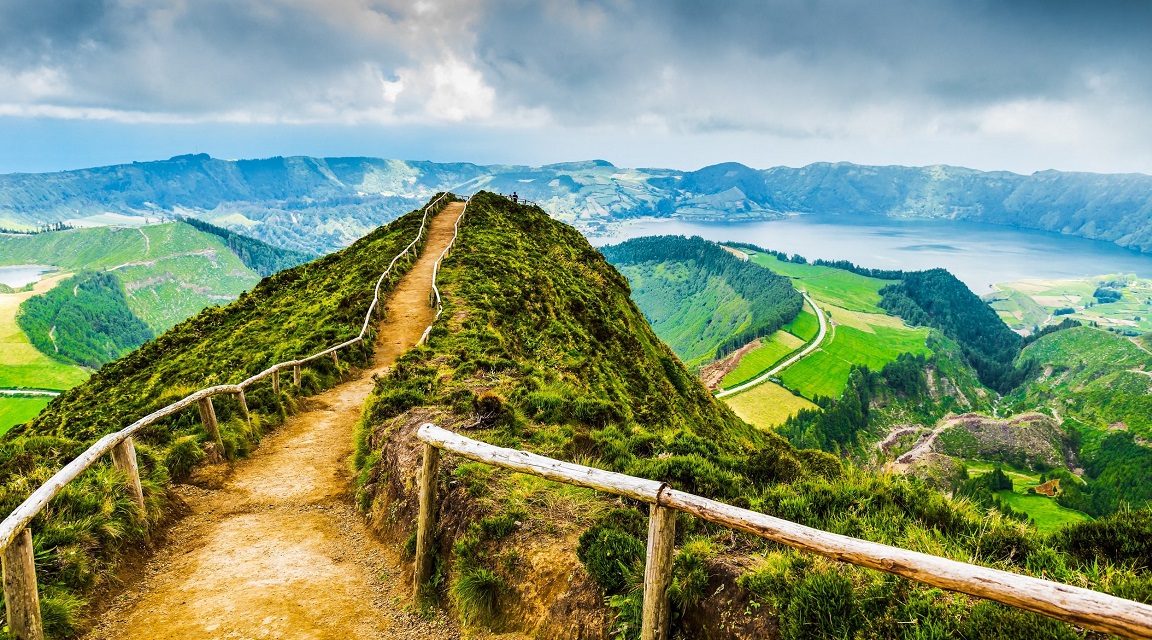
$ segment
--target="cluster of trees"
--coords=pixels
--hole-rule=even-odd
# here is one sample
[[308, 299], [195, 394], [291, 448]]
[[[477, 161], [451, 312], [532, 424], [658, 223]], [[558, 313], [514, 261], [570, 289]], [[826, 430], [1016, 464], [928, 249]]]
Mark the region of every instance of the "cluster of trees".
[[675, 261], [692, 261], [708, 273], [722, 278], [733, 290], [750, 304], [751, 321], [746, 328], [722, 342], [717, 349], [716, 357], [722, 357], [758, 338], [770, 335], [795, 318], [803, 306], [803, 297], [792, 285], [789, 278], [781, 276], [739, 259], [715, 244], [700, 237], [659, 236], [637, 238], [601, 250], [610, 263], [621, 265]]
[[1041, 328], [1037, 328], [1028, 336], [1023, 339], [1023, 346], [1025, 347], [1045, 336], [1056, 332], [1076, 327], [1082, 326], [1081, 322], [1070, 318], [1066, 318], [1060, 323], [1055, 325], [1051, 325]]
[[0, 233], [23, 235], [36, 235], [49, 232], [74, 229], [75, 227], [64, 222], [57, 222], [52, 224], [42, 225], [33, 230], [19, 230], [0, 227]]
[[1121, 300], [1123, 296], [1121, 292], [1115, 289], [1105, 286], [1101, 286], [1094, 291], [1093, 296], [1097, 301], [1099, 303], [1103, 304], [1115, 302]]
[[1015, 361], [1024, 346], [1023, 338], [1009, 329], [993, 310], [958, 279], [945, 269], [933, 269], [925, 271], [905, 273], [901, 282], [882, 288], [880, 307], [912, 324], [937, 328], [959, 344], [965, 357], [975, 370], [982, 383], [1000, 393], [1006, 393], [1017, 386], [1032, 374], [1035, 364], [1028, 361], [1018, 366]]
[[114, 274], [105, 272], [81, 274], [67, 280], [44, 294], [30, 298], [22, 304], [17, 315], [17, 323], [39, 350], [56, 359], [96, 369], [134, 349], [154, 337], [152, 330], [131, 311], [122, 284]]
[[316, 256], [308, 253], [276, 247], [264, 242], [194, 218], [180, 217], [181, 221], [203, 232], [218, 236], [225, 241], [231, 251], [247, 266], [257, 272], [260, 276], [265, 277], [286, 269], [314, 260]]
[[1114, 513], [1127, 506], [1140, 506], [1152, 503], [1152, 449], [1137, 444], [1131, 432], [1115, 432], [1103, 439], [1095, 451], [1087, 452], [1081, 458], [1088, 477], [1088, 482], [1056, 475], [1063, 470], [1056, 470], [1050, 473], [1050, 477], [1061, 477], [1062, 494], [1057, 497], [1058, 504], [1099, 517]]
[[915, 401], [928, 395], [929, 391], [923, 369], [930, 363], [924, 356], [905, 353], [878, 372], [865, 367], [853, 367], [846, 388], [838, 400], [821, 397], [814, 399], [820, 409], [803, 409], [788, 419], [777, 431], [798, 448], [813, 448], [833, 452], [856, 444], [858, 434], [866, 430], [869, 425], [870, 408], [874, 399], [881, 396], [896, 397], [904, 400]]
[[991, 472], [982, 474], [964, 481], [956, 489], [954, 494], [958, 497], [965, 497], [987, 508], [993, 508], [1013, 519], [1026, 522], [1030, 520], [1027, 514], [1013, 508], [997, 494], [1001, 491], [1012, 491], [1014, 487], [1012, 479], [999, 467], [995, 467]]

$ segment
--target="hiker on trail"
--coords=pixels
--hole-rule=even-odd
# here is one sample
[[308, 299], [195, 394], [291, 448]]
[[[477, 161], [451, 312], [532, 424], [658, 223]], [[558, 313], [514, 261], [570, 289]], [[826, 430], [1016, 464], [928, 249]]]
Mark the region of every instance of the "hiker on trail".
[[516, 192], [513, 192], [511, 198], [514, 203], [518, 203], [518, 196]]

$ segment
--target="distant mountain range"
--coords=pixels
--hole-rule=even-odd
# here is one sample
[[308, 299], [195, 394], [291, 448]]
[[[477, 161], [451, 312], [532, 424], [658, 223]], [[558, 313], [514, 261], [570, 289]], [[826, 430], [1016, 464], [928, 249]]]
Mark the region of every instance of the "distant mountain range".
[[279, 246], [309, 251], [328, 251], [348, 245], [355, 238], [413, 208], [439, 190], [469, 193], [481, 189], [518, 194], [543, 206], [552, 215], [592, 235], [605, 233], [613, 222], [646, 216], [725, 221], [770, 219], [793, 213], [822, 213], [959, 219], [1052, 231], [1107, 241], [1144, 252], [1152, 252], [1152, 176], [1137, 174], [1097, 174], [1044, 171], [1026, 175], [943, 166], [916, 167], [818, 163], [799, 168], [779, 167], [760, 170], [730, 162], [688, 172], [666, 169], [623, 169], [601, 160], [548, 165], [540, 167], [419, 162], [366, 158], [279, 157], [259, 160], [219, 160], [200, 153], [165, 160], [53, 173], [0, 175], [0, 227], [23, 228], [108, 214], [160, 216], [185, 215], [240, 231]]

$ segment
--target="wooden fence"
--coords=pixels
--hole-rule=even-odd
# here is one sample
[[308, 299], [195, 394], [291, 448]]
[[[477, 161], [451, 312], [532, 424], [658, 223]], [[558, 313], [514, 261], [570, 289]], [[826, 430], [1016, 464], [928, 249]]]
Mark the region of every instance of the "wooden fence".
[[338, 363], [338, 351], [365, 339], [374, 313], [379, 305], [381, 285], [402, 257], [412, 254], [425, 234], [430, 213], [449, 194], [445, 192], [424, 208], [421, 225], [415, 238], [392, 261], [376, 282], [373, 299], [366, 313], [362, 328], [356, 337], [302, 359], [278, 363], [236, 384], [216, 386], [200, 390], [147, 415], [121, 430], [101, 438], [37, 489], [0, 524], [0, 557], [3, 567], [3, 587], [6, 604], [9, 631], [21, 640], [41, 640], [43, 632], [38, 596], [31, 531], [27, 526], [51, 499], [104, 455], [110, 453], [115, 466], [127, 475], [129, 492], [138, 504], [143, 506], [143, 496], [132, 437], [135, 432], [195, 404], [208, 436], [219, 444], [221, 440], [212, 400], [215, 395], [228, 394], [237, 395], [243, 415], [248, 416], [244, 390], [254, 383], [270, 376], [274, 392], [280, 393], [280, 371], [292, 368], [294, 384], [300, 385], [301, 366], [322, 357], [330, 357]]
[[1086, 589], [835, 534], [672, 489], [667, 484], [547, 458], [519, 450], [502, 448], [473, 440], [426, 423], [419, 428], [417, 438], [424, 443], [422, 467], [419, 476], [419, 510], [414, 578], [414, 591], [429, 579], [432, 566], [432, 540], [434, 536], [439, 457], [441, 449], [474, 461], [645, 502], [651, 505], [645, 570], [642, 621], [642, 640], [667, 640], [669, 625], [669, 606], [667, 590], [671, 582], [676, 510], [682, 511], [726, 527], [760, 536], [804, 551], [893, 574], [952, 591], [964, 593], [1059, 619], [1086, 628], [1128, 638], [1152, 639], [1152, 606]]

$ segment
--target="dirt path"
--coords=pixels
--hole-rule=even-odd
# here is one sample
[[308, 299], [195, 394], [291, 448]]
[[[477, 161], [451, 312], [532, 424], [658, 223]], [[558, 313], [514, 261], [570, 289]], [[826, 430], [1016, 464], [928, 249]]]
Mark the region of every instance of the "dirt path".
[[354, 638], [455, 638], [459, 636], [445, 620], [428, 620], [408, 611], [409, 588], [394, 552], [374, 538], [351, 502], [349, 465], [354, 429], [363, 403], [373, 386], [372, 375], [386, 371], [399, 355], [415, 344], [434, 316], [428, 304], [433, 262], [450, 240], [463, 204], [450, 205], [432, 221], [425, 251], [386, 302], [386, 319], [380, 324], [376, 362], [356, 378], [310, 399], [309, 411], [294, 416], [263, 442], [251, 458], [239, 463], [212, 489], [177, 485], [192, 513], [175, 525], [163, 547], [141, 571], [143, 575], [112, 603], [89, 639], [140, 638], [179, 640], [198, 638], [297, 638], [315, 640]]

